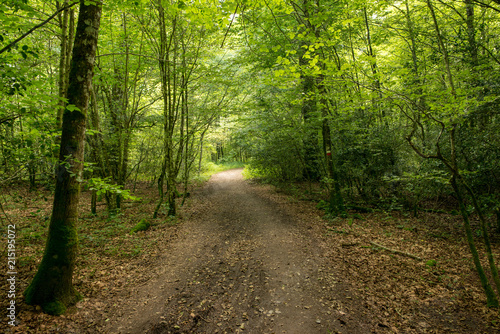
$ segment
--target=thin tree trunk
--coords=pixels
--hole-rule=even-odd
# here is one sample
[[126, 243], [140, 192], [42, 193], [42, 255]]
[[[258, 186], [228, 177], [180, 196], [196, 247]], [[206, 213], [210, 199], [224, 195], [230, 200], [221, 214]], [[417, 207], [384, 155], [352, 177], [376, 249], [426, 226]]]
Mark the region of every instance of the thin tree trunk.
[[176, 100], [172, 96], [172, 86], [170, 54], [172, 43], [176, 28], [176, 22], [174, 18], [171, 35], [167, 38], [165, 10], [162, 1], [158, 0], [157, 6], [160, 30], [159, 61], [161, 84], [161, 88], [163, 100], [164, 128], [163, 129], [164, 133], [163, 144], [164, 148], [162, 165], [158, 181], [159, 199], [153, 215], [153, 219], [157, 217], [160, 208], [164, 200], [164, 189], [163, 191], [165, 176], [167, 179], [167, 192], [169, 205], [173, 202], [174, 208], [169, 207], [169, 215], [173, 212], [175, 215], [175, 197], [172, 201], [172, 180], [173, 158], [172, 154], [173, 146], [174, 118], [174, 108], [173, 104]]
[[[412, 141], [413, 134], [415, 133], [415, 127], [411, 134], [407, 137], [407, 141], [417, 154], [426, 159], [436, 159], [441, 161], [448, 169], [452, 176], [450, 183], [453, 188], [459, 204], [460, 211], [462, 215], [468, 244], [472, 255], [475, 266], [481, 281], [482, 286], [487, 297], [487, 303], [489, 307], [498, 307], [499, 303], [494, 291], [490, 284], [483, 268], [480, 262], [479, 254], [476, 247], [468, 215], [460, 186], [458, 183], [460, 181], [467, 190], [473, 199], [473, 203], [480, 216], [482, 232], [485, 242], [487, 255], [494, 282], [498, 289], [500, 282], [498, 275], [498, 271], [493, 258], [489, 236], [481, 209], [476, 200], [474, 194], [464, 181], [459, 169], [457, 162], [457, 155], [455, 141], [455, 137], [456, 125], [453, 125], [450, 131], [450, 160], [446, 159], [442, 154], [439, 143], [439, 137], [436, 143], [436, 155], [425, 155], [418, 149]], [[439, 122], [442, 128], [442, 134], [445, 129], [445, 123]]]
[[[371, 38], [371, 34], [366, 7], [364, 7], [363, 10], [364, 15], [364, 19], [367, 35], [366, 33], [368, 50], [368, 55], [372, 58], [370, 62], [371, 64], [372, 73], [374, 78], [373, 85], [374, 88], [377, 92], [379, 99], [382, 99], [382, 94], [380, 90], [381, 86], [380, 81], [378, 77], [378, 70], [377, 66], [376, 57], [373, 50]], [[379, 110], [380, 114], [379, 114], [381, 121], [385, 116], [385, 111], [380, 106], [379, 102], [374, 99], [373, 97], [372, 102], [374, 109]]]
[[328, 176], [332, 183], [329, 186], [329, 207], [331, 212], [335, 214], [345, 214], [345, 208], [342, 193], [340, 187], [338, 174], [335, 167], [333, 157], [333, 149], [332, 145], [331, 136], [330, 126], [326, 115], [324, 115], [323, 122], [323, 127], [322, 131], [323, 137], [323, 142]]
[[455, 175], [452, 177], [451, 184], [457, 197], [459, 204], [460, 211], [463, 218], [464, 223], [464, 227], [466, 234], [468, 244], [472, 255], [473, 261], [479, 276], [482, 286], [487, 298], [487, 305], [490, 307], [498, 307], [499, 303], [494, 291], [491, 286], [486, 275], [484, 270], [480, 262], [479, 254], [476, 247], [468, 215], [463, 199], [461, 192], [457, 183], [457, 179]]
[[200, 152], [198, 164], [198, 176], [200, 176], [201, 172], [201, 168], [203, 156], [203, 147], [204, 136], [207, 130], [208, 130], [208, 126], [201, 134], [200, 139]]
[[434, 8], [430, 0], [426, 0], [427, 5], [431, 13], [435, 29], [439, 47], [443, 55], [443, 59], [447, 75], [448, 81], [451, 91], [452, 95], [454, 96], [456, 95], [455, 91], [455, 87], [452, 75], [451, 73], [449, 56], [443, 40], [435, 13]]
[[96, 190], [92, 190], [91, 195], [91, 212], [94, 216], [95, 215], [97, 214], [97, 192]]

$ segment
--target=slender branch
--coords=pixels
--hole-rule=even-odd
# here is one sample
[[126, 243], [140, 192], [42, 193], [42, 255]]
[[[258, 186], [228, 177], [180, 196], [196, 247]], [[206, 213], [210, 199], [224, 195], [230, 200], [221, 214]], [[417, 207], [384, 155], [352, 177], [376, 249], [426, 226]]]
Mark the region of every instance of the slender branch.
[[269, 10], [271, 14], [272, 15], [276, 26], [281, 32], [284, 37], [291, 43], [293, 43], [293, 42], [288, 36], [282, 29], [278, 23], [277, 19], [272, 9], [269, 5], [267, 1], [265, 0], [264, 1], [266, 6]]
[[49, 22], [53, 19], [61, 12], [73, 6], [79, 2], [77, 1], [73, 3], [61, 8], [48, 18], [46, 20], [35, 26], [19, 37], [0, 50], [0, 54], [1, 54], [11, 49], [12, 47], [25, 38], [38, 28], [40, 28]]
[[227, 29], [222, 42], [220, 48], [223, 48], [226, 38], [231, 27], [236, 16], [236, 14], [238, 10], [240, 4], [237, 1], [237, 5], [234, 13], [230, 23]]
[[[475, 3], [481, 7], [482, 7], [486, 8], [491, 9], [497, 12], [500, 12], [500, 9], [499, 9], [488, 4], [484, 3], [481, 1], [475, 0], [471, 0]], [[496, 3], [500, 5], [500, 1], [496, 0], [492, 0]]]
[[455, 7], [450, 4], [449, 4], [442, 0], [436, 0], [444, 6], [449, 8], [453, 11], [464, 21], [466, 21], [466, 19]]
[[478, 44], [478, 46], [482, 47], [490, 56], [496, 63], [500, 64], [500, 60], [496, 57], [495, 56], [490, 50], [483, 45], [482, 44]]

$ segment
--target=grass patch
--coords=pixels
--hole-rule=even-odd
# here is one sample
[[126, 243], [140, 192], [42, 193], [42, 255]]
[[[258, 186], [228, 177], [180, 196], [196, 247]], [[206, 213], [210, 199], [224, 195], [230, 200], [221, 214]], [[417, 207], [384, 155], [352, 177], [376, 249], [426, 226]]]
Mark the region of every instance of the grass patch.
[[192, 177], [193, 181], [203, 182], [208, 181], [212, 175], [224, 171], [237, 168], [244, 168], [245, 164], [241, 162], [229, 162], [218, 164], [212, 162], [208, 162], [203, 164], [201, 174]]

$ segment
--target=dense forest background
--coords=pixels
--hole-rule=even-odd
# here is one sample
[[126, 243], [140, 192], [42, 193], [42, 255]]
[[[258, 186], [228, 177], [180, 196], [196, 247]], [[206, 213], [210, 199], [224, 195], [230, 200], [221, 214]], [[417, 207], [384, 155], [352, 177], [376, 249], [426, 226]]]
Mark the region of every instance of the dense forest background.
[[[91, 212], [95, 213], [102, 202], [110, 216], [119, 212], [125, 201], [134, 201], [136, 185], [145, 182], [159, 190], [152, 217], [176, 215], [177, 208], [189, 194], [188, 185], [198, 180], [216, 164], [238, 162], [246, 164], [246, 176], [285, 186], [300, 184], [303, 197], [312, 196], [329, 216], [347, 216], [351, 211], [400, 210], [417, 217], [423, 211], [454, 213], [462, 217], [465, 236], [490, 306], [498, 306], [499, 277], [490, 241], [500, 228], [500, 1], [478, 0], [326, 1], [317, 0], [195, 1], [106, 1], [103, 5], [88, 109], [84, 111], [86, 127], [83, 172], [70, 175], [92, 196]], [[71, 164], [59, 155], [64, 114], [78, 109], [66, 99], [71, 78], [70, 71], [79, 7], [72, 1], [5, 0], [0, 2], [0, 184], [3, 189], [25, 185], [35, 194], [39, 188], [54, 190], [57, 167]], [[0, 198], [3, 211], [17, 198], [5, 190]], [[489, 262], [480, 262], [483, 251]]]

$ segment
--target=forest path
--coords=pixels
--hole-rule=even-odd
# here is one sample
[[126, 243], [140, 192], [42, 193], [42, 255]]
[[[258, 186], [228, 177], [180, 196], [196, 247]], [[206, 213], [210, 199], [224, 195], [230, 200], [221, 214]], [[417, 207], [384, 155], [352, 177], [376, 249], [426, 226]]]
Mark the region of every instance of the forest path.
[[372, 327], [371, 317], [336, 271], [334, 266], [326, 256], [326, 247], [311, 225], [302, 218], [298, 218], [293, 204], [282, 195], [277, 195], [268, 187], [250, 184], [242, 179], [241, 169], [218, 173], [201, 189], [193, 195], [193, 214], [180, 225], [179, 238], [163, 247], [157, 270], [149, 281], [130, 292], [129, 297], [108, 313], [107, 332], [114, 333], [337, 333], [368, 333]]

